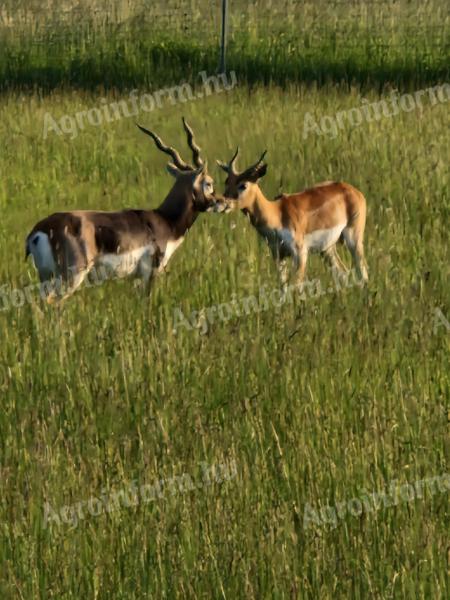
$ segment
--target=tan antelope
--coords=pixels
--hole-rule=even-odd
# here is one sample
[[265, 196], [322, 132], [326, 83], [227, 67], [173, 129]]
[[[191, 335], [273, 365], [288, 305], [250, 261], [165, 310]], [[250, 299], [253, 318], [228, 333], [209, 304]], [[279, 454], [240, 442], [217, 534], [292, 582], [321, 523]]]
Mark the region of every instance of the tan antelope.
[[267, 165], [263, 162], [266, 150], [257, 162], [242, 172], [236, 171], [235, 164], [239, 150], [238, 148], [229, 163], [217, 161], [219, 165], [227, 174], [223, 199], [218, 199], [213, 210], [217, 212], [227, 212], [233, 208], [238, 208], [248, 215], [252, 224], [268, 243], [274, 257], [277, 262], [283, 284], [287, 283], [288, 273], [284, 259], [292, 256], [299, 283], [304, 279], [307, 260], [309, 252], [320, 252], [331, 266], [340, 271], [346, 270], [336, 251], [336, 243], [343, 240], [351, 253], [359, 279], [366, 281], [368, 277], [364, 255], [363, 240], [366, 217], [366, 201], [362, 193], [351, 185], [341, 182], [324, 182], [298, 193], [282, 195], [271, 201], [267, 199], [258, 184], [259, 179], [263, 177], [267, 170]]
[[41, 293], [44, 286], [48, 302], [68, 297], [79, 287], [88, 276], [98, 275], [98, 271], [117, 277], [135, 276], [142, 278], [149, 292], [154, 274], [164, 270], [169, 260], [200, 213], [205, 211], [215, 204], [213, 181], [208, 174], [206, 165], [200, 155], [200, 149], [195, 142], [193, 131], [183, 118], [183, 124], [193, 156], [193, 166], [184, 161], [174, 148], [166, 145], [155, 133], [139, 126], [140, 130], [152, 138], [159, 149], [170, 156], [172, 160], [167, 166], [168, 171], [175, 179], [175, 183], [158, 209], [150, 210], [126, 210], [111, 212], [79, 210], [55, 213], [36, 224], [26, 239], [26, 256], [32, 255], [41, 283]]

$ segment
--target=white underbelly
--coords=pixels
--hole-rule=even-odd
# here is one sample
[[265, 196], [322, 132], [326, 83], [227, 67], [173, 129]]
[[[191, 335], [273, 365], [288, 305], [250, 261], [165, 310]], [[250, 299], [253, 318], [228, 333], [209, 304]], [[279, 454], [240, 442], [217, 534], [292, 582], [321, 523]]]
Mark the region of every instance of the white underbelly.
[[150, 246], [144, 246], [126, 253], [118, 254], [111, 253], [103, 255], [97, 258], [96, 263], [97, 266], [103, 266], [112, 271], [116, 277], [120, 278], [138, 274], [141, 261], [146, 257], [153, 255], [154, 249]]
[[346, 225], [346, 223], [342, 223], [332, 228], [317, 230], [305, 235], [305, 244], [308, 250], [321, 252], [326, 250], [335, 244], [336, 244], [339, 239], [342, 232]]

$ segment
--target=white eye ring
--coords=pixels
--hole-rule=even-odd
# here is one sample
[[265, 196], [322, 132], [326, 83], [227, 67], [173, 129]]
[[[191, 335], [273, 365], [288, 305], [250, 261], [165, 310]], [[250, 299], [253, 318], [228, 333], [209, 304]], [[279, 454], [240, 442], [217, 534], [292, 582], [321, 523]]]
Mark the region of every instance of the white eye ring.
[[243, 183], [239, 184], [238, 188], [238, 192], [240, 193], [244, 192], [247, 188], [247, 183]]

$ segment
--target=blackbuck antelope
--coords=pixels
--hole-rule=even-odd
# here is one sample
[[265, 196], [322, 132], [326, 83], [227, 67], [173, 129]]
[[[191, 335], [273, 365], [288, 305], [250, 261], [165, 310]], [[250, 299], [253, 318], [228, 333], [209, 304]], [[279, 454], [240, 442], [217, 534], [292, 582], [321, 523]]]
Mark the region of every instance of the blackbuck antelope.
[[151, 137], [159, 150], [169, 155], [172, 160], [166, 168], [176, 181], [162, 204], [156, 210], [125, 210], [118, 212], [89, 211], [83, 210], [55, 213], [35, 225], [26, 241], [26, 256], [32, 255], [41, 283], [45, 288], [48, 302], [66, 298], [76, 290], [87, 277], [107, 272], [107, 277], [119, 277], [134, 276], [142, 278], [149, 291], [154, 274], [164, 270], [169, 260], [200, 213], [205, 211], [215, 204], [213, 181], [207, 172], [207, 167], [200, 155], [200, 149], [195, 142], [193, 132], [183, 117], [183, 124], [189, 146], [192, 151], [194, 167], [186, 162], [174, 148], [166, 145], [155, 133], [139, 126], [140, 130]]
[[238, 148], [229, 163], [217, 162], [227, 175], [223, 200], [218, 198], [213, 210], [217, 212], [227, 212], [234, 208], [239, 208], [249, 217], [252, 224], [268, 243], [274, 258], [277, 262], [283, 285], [288, 281], [288, 271], [284, 259], [292, 256], [299, 283], [304, 277], [309, 251], [320, 252], [331, 266], [339, 271], [344, 271], [345, 267], [337, 253], [335, 244], [339, 241], [343, 241], [349, 249], [359, 278], [364, 281], [368, 279], [367, 269], [364, 257], [363, 240], [366, 216], [366, 201], [362, 193], [351, 185], [341, 182], [324, 182], [298, 193], [281, 195], [271, 202], [267, 199], [257, 183], [266, 173], [268, 165], [263, 162], [266, 152], [263, 153], [257, 162], [242, 172], [236, 170], [235, 165], [239, 150]]

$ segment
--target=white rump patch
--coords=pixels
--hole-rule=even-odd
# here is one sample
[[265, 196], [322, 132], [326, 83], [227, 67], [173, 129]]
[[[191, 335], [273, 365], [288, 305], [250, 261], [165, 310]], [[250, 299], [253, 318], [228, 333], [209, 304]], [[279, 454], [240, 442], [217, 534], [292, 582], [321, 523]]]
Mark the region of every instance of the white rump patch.
[[336, 244], [339, 239], [342, 232], [347, 223], [343, 223], [332, 228], [317, 230], [305, 235], [305, 244], [308, 249], [314, 251], [324, 251]]
[[39, 273], [41, 280], [47, 280], [56, 275], [57, 273], [57, 269], [51, 246], [48, 235], [37, 230], [27, 241], [27, 248], [30, 254], [32, 255], [35, 266]]

